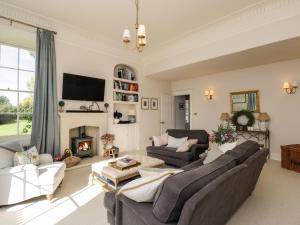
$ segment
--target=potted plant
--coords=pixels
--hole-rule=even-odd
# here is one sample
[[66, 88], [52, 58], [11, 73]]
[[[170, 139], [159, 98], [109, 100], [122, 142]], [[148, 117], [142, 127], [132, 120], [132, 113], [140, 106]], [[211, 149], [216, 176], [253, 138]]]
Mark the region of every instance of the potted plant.
[[213, 131], [213, 132], [209, 137], [210, 142], [212, 143], [216, 143], [221, 151], [224, 153], [229, 150], [232, 150], [238, 143], [238, 142], [235, 130], [234, 130], [230, 127], [224, 127], [221, 125], [219, 125], [217, 131]]
[[64, 101], [60, 101], [58, 102], [59, 108], [60, 106], [59, 112], [63, 113], [64, 111], [63, 107], [65, 106], [65, 102]]

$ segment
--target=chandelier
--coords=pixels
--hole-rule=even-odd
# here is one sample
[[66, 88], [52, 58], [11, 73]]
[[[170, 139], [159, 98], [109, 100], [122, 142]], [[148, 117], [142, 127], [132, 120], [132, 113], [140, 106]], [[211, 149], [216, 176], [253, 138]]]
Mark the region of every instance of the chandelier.
[[[137, 48], [138, 52], [142, 52], [144, 47], [146, 46], [146, 38], [145, 25], [143, 25], [139, 24], [139, 0], [135, 0], [136, 12], [136, 21], [135, 25], [136, 33], [136, 50]], [[129, 29], [124, 29], [123, 34], [123, 42], [127, 45], [131, 40], [130, 41], [131, 36], [130, 31]]]

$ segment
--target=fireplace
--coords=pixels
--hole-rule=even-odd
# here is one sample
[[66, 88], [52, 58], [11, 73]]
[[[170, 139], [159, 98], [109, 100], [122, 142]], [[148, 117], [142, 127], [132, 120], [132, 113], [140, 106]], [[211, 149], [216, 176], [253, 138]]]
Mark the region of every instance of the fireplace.
[[79, 157], [92, 157], [93, 155], [92, 142], [93, 144], [93, 137], [87, 136], [86, 136], [85, 132], [85, 128], [84, 126], [78, 128], [79, 133], [78, 137], [75, 137], [71, 139], [72, 145], [72, 150], [73, 154]]

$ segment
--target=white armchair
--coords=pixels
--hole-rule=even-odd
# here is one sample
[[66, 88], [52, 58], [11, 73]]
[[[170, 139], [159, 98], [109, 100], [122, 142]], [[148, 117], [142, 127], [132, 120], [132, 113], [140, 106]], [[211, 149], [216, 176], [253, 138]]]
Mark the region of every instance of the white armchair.
[[53, 162], [52, 156], [48, 154], [39, 154], [40, 161], [40, 165], [38, 166], [31, 164], [22, 165], [14, 167], [8, 167], [0, 169], [0, 185], [1, 189], [0, 194], [0, 205], [6, 205], [13, 204], [24, 201], [37, 196], [46, 195], [48, 200], [51, 200], [54, 193], [57, 188], [64, 178], [66, 166], [64, 162]]

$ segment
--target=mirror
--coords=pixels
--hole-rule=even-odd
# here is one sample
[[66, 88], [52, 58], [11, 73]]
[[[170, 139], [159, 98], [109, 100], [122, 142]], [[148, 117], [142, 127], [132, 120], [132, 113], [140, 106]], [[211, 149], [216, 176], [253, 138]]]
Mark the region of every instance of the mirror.
[[233, 113], [242, 110], [248, 110], [252, 112], [260, 112], [259, 97], [259, 92], [258, 90], [254, 90], [252, 91], [248, 91], [234, 92], [230, 93], [230, 100], [231, 112]]

